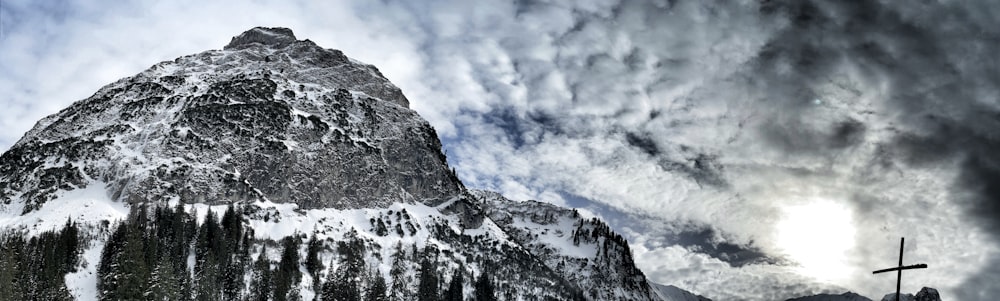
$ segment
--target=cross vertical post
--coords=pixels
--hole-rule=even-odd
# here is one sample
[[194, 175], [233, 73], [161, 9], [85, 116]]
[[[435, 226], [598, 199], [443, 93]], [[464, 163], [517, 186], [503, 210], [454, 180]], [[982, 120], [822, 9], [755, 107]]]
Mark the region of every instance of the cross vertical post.
[[[901, 285], [901, 277], [902, 269], [898, 269], [900, 270], [897, 270], [897, 280], [896, 297], [896, 301], [899, 301], [900, 298], [899, 293], [900, 295]], [[898, 267], [901, 267], [903, 263], [903, 253], [905, 237], [901, 237], [900, 249], [899, 256], [899, 260]]]
[[873, 274], [892, 271], [897, 271], [896, 301], [900, 301], [901, 276], [902, 270], [910, 269], [927, 268], [927, 264], [918, 264], [907, 266], [903, 266], [903, 251], [905, 238], [901, 238], [900, 247], [899, 262], [897, 267], [873, 271]]

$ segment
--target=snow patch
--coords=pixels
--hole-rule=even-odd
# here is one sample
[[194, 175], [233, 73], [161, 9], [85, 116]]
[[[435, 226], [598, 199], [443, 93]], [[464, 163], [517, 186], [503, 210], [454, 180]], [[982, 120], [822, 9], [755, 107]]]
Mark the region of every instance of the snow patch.
[[95, 180], [83, 188], [66, 191], [60, 191], [55, 194], [55, 198], [44, 203], [41, 207], [26, 214], [22, 215], [19, 206], [12, 206], [0, 213], [0, 224], [9, 229], [26, 231], [29, 236], [35, 236], [43, 232], [60, 229], [65, 225], [67, 220], [71, 218], [76, 222], [83, 224], [94, 224], [105, 221], [112, 223], [122, 219], [128, 215], [129, 209], [126, 204], [111, 200], [107, 192], [107, 184]]
[[596, 245], [587, 243], [573, 244], [571, 230], [576, 228], [576, 219], [566, 218], [560, 218], [559, 222], [545, 225], [532, 222], [522, 216], [515, 218], [511, 226], [524, 229], [530, 233], [537, 235], [535, 241], [554, 249], [561, 255], [578, 258], [591, 258], [597, 254]]
[[87, 248], [81, 253], [81, 264], [76, 271], [65, 275], [65, 280], [67, 288], [75, 300], [82, 301], [98, 300], [97, 283], [97, 279], [96, 270], [100, 260], [101, 254], [105, 245], [105, 241], [101, 240], [92, 240]]

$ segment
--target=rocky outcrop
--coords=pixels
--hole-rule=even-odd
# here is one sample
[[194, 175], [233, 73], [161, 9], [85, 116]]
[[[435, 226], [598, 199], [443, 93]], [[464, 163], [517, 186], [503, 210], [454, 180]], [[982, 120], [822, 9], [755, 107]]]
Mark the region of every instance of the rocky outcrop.
[[276, 28], [256, 27], [232, 38], [231, 42], [222, 49], [227, 50], [235, 50], [248, 47], [255, 43], [265, 47], [274, 48], [282, 48], [291, 44], [297, 41], [292, 31], [287, 28]]
[[299, 204], [303, 208], [351, 208], [384, 207], [395, 201], [419, 202], [434, 206], [463, 193], [464, 188], [447, 165], [436, 131], [408, 106], [408, 100], [375, 67], [352, 60], [336, 50], [324, 49], [307, 40], [297, 40], [291, 30], [282, 28], [254, 28], [236, 37], [222, 50], [213, 50], [157, 64], [146, 71], [105, 86], [94, 95], [38, 122], [36, 126], [0, 158], [0, 204], [23, 204], [22, 212], [33, 211], [62, 191], [103, 183], [116, 201], [133, 202], [179, 200], [184, 202], [216, 204], [258, 199]]
[[[940, 296], [937, 290], [933, 288], [923, 287], [916, 295], [910, 294], [900, 294], [899, 301], [941, 301]], [[886, 295], [880, 300], [885, 301], [896, 301], [896, 293], [891, 293]]]
[[915, 295], [915, 301], [941, 301], [940, 296], [937, 290], [932, 288], [924, 287]]

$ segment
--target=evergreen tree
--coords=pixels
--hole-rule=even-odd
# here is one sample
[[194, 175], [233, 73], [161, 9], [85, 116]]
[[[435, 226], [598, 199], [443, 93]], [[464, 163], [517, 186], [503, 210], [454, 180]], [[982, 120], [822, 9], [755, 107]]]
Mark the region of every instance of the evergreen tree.
[[464, 285], [463, 275], [461, 266], [454, 271], [452, 278], [446, 291], [443, 297], [443, 300], [448, 301], [463, 301], [464, 299], [463, 285]]
[[223, 238], [221, 259], [221, 275], [223, 295], [225, 300], [235, 300], [240, 298], [240, 294], [244, 286], [244, 276], [249, 260], [249, 253], [245, 252], [243, 245], [244, 234], [243, 225], [244, 221], [236, 205], [230, 204], [224, 214], [221, 223]]
[[363, 254], [364, 250], [363, 244], [357, 236], [356, 231], [352, 229], [345, 237], [345, 241], [338, 242], [338, 250], [343, 262], [329, 278], [325, 292], [324, 300], [349, 301], [361, 301], [363, 296], [361, 289], [365, 279]]
[[332, 260], [330, 264], [331, 269], [326, 276], [325, 282], [322, 284], [320, 296], [320, 300], [325, 301], [334, 301], [339, 292], [337, 291], [342, 284], [338, 283], [342, 277], [339, 277], [337, 272], [332, 269], [333, 265]]
[[60, 233], [60, 246], [62, 250], [60, 253], [64, 260], [63, 267], [63, 274], [74, 271], [77, 265], [80, 253], [81, 253], [80, 246], [79, 228], [75, 224], [72, 219], [68, 219], [66, 224]]
[[173, 210], [164, 210], [169, 213], [170, 243], [167, 248], [169, 261], [172, 266], [174, 274], [178, 280], [178, 286], [180, 294], [180, 300], [190, 300], [193, 296], [193, 280], [188, 265], [188, 259], [191, 254], [191, 243], [194, 238], [197, 229], [194, 215], [186, 211], [182, 202], [178, 202]]
[[220, 225], [215, 214], [210, 209], [205, 219], [198, 231], [195, 250], [195, 263], [194, 270], [195, 274], [194, 285], [195, 292], [194, 293], [195, 300], [202, 301], [207, 301], [222, 300], [222, 294], [221, 279], [222, 273], [222, 264], [224, 253], [222, 241], [224, 239]]
[[281, 258], [277, 269], [274, 275], [274, 281], [273, 300], [278, 301], [287, 301], [289, 293], [291, 292], [293, 287], [297, 286], [301, 278], [301, 274], [299, 270], [299, 239], [294, 236], [285, 237], [282, 241], [283, 248]]
[[497, 300], [492, 282], [489, 279], [488, 274], [489, 273], [485, 272], [479, 276], [474, 285], [474, 296], [476, 301], [492, 301]]
[[438, 296], [439, 278], [435, 266], [428, 258], [424, 258], [421, 262], [419, 273], [419, 282], [417, 296], [418, 301], [438, 301]]
[[253, 265], [250, 283], [250, 289], [249, 300], [254, 301], [267, 301], [272, 293], [272, 284], [270, 262], [266, 255], [267, 251], [266, 245], [264, 245], [260, 254], [257, 258]]
[[407, 263], [405, 259], [406, 255], [401, 243], [397, 243], [395, 252], [393, 256], [392, 266], [390, 270], [390, 276], [392, 280], [392, 285], [389, 294], [390, 300], [399, 301], [405, 300], [408, 295], [409, 280], [406, 277], [406, 271], [408, 270]]
[[182, 300], [182, 290], [184, 289], [181, 285], [180, 277], [174, 268], [172, 263], [166, 260], [159, 260], [155, 266], [149, 279], [149, 286], [150, 290], [147, 300], [159, 301]]
[[27, 299], [24, 293], [24, 281], [26, 278], [23, 274], [25, 270], [21, 269], [20, 265], [26, 260], [23, 252], [25, 243], [22, 233], [2, 233], [0, 236], [0, 299], [11, 300], [16, 300]]
[[378, 273], [371, 273], [376, 275], [373, 280], [373, 282], [369, 288], [366, 296], [365, 301], [388, 301], [389, 299], [386, 293], [386, 288], [387, 290], [385, 279]]
[[[240, 299], [244, 284], [244, 275], [246, 271], [247, 262], [238, 252], [227, 256], [229, 258], [228, 263], [222, 266], [222, 287], [224, 300], [236, 300]], [[239, 240], [238, 238], [234, 244], [238, 244]]]
[[333, 277], [328, 277], [329, 281], [324, 286], [324, 290], [323, 301], [361, 301], [362, 295], [357, 281], [352, 277], [350, 277], [344, 273], [331, 273]]
[[97, 269], [97, 286], [99, 299], [104, 300], [121, 300], [118, 289], [120, 280], [123, 280], [122, 270], [120, 259], [123, 255], [124, 246], [126, 242], [126, 238], [127, 221], [121, 224], [114, 230], [105, 243]]
[[146, 234], [148, 218], [145, 206], [133, 206], [128, 217], [116, 229], [107, 242], [102, 253], [101, 261], [98, 266], [98, 292], [101, 300], [137, 300], [144, 299], [149, 287], [149, 280], [151, 268], [149, 264], [147, 242], [151, 239]]
[[323, 266], [319, 257], [319, 252], [322, 250], [323, 242], [317, 239], [315, 233], [310, 239], [307, 245], [307, 255], [305, 261], [306, 269], [312, 277], [314, 290], [319, 290], [320, 286], [320, 273], [324, 267]]
[[72, 221], [68, 221], [64, 227], [57, 231], [47, 231], [25, 240], [25, 233], [15, 232], [0, 233], [0, 300], [73, 300], [65, 284], [65, 274], [74, 270], [79, 253], [78, 246], [78, 232], [75, 225]]

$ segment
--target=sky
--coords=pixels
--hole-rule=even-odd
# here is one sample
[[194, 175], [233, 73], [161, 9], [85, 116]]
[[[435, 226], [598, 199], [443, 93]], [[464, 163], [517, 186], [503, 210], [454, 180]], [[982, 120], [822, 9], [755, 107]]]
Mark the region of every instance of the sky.
[[813, 293], [854, 291], [877, 300], [894, 289], [895, 277], [870, 271], [896, 266], [900, 237], [907, 237], [904, 264], [928, 263], [929, 269], [904, 272], [902, 291], [915, 292], [924, 286], [938, 288], [946, 300], [993, 300], [1000, 292], [1000, 159], [1000, 42], [1000, 4], [989, 1], [809, 1], [805, 0], [521, 1], [52, 1], [0, 0], [0, 150], [7, 150], [38, 120], [91, 95], [104, 85], [139, 72], [161, 61], [222, 47], [234, 36], [257, 25], [292, 28], [296, 35], [378, 67], [410, 99], [410, 106], [437, 129], [451, 164], [468, 187], [498, 191], [512, 199], [532, 199], [584, 209], [602, 217], [629, 240], [638, 266], [655, 282], [674, 285], [717, 300], [776, 300]]

